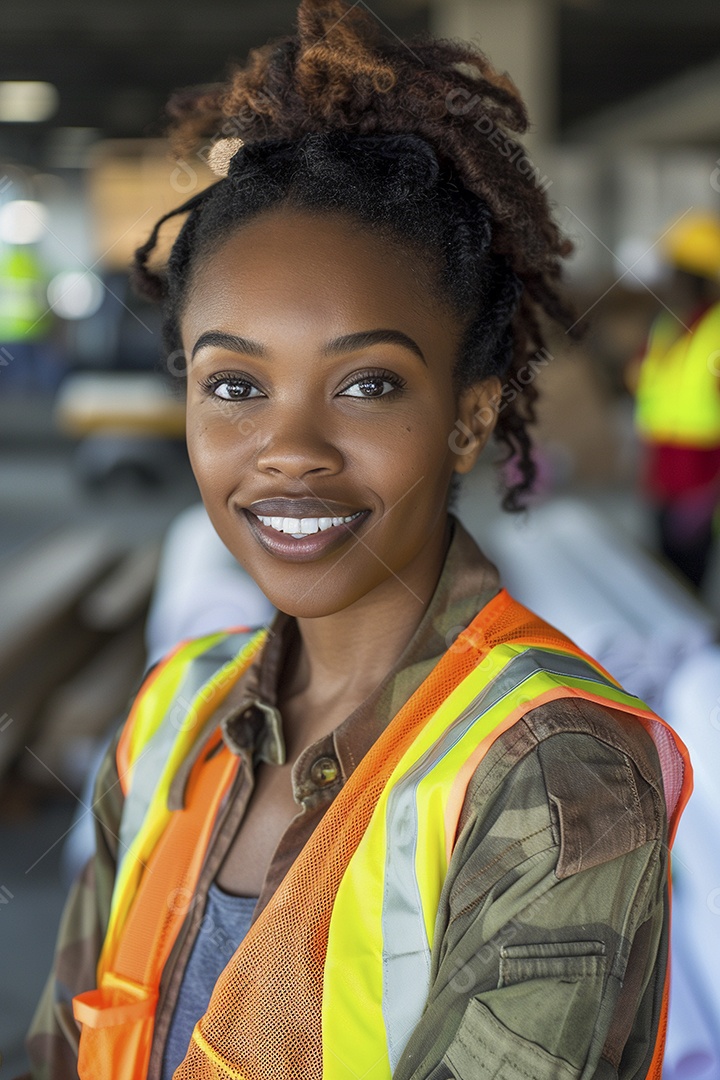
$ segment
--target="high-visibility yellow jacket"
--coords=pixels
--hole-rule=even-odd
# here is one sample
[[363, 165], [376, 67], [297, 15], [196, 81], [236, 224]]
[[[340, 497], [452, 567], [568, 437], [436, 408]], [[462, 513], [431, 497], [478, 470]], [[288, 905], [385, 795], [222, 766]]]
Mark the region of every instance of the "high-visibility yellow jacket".
[[641, 434], [650, 441], [686, 447], [707, 448], [720, 446], [720, 302], [706, 311], [688, 333], [671, 313], [663, 313], [655, 320], [649, 338], [646, 352], [641, 364], [636, 399], [636, 424]]
[[[471, 622], [358, 765], [217, 982], [207, 1013], [195, 1027], [187, 1058], [175, 1075], [180, 1079], [337, 1080], [352, 1075], [390, 1078], [426, 1002], [436, 911], [452, 852], [468, 781], [494, 740], [533, 707], [563, 697], [586, 698], [637, 717], [654, 739], [661, 763], [672, 839], [692, 782], [685, 747], [664, 722], [561, 634], [501, 591]], [[82, 1025], [78, 1069], [81, 1080], [143, 1080], [147, 1070], [160, 977], [188, 907], [175, 900], [193, 893], [216, 816], [238, 765], [217, 731], [212, 733], [189, 776], [185, 809], [172, 811], [166, 806], [170, 780], [199, 738], [206, 739], [215, 711], [264, 641], [262, 635], [219, 634], [183, 645], [153, 672], [137, 699], [118, 746], [118, 767], [126, 797], [121, 839], [125, 852], [118, 872], [109, 924], [98, 969], [98, 988], [74, 998], [75, 1017]], [[666, 1025], [661, 1021], [650, 1076], [659, 1080]]]
[[0, 343], [30, 342], [46, 336], [50, 323], [48, 306], [45, 293], [45, 276], [37, 256], [30, 246], [8, 247], [0, 253]]

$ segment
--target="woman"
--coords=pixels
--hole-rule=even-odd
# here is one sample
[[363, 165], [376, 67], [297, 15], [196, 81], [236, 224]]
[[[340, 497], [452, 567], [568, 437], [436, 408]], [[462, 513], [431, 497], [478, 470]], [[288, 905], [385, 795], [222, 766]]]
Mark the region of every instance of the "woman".
[[54, 972], [28, 1044], [38, 1075], [93, 1077], [334, 1077], [660, 1076], [668, 922], [666, 844], [690, 785], [680, 745], [653, 714], [557, 632], [507, 597], [492, 567], [447, 509], [454, 480], [470, 471], [491, 433], [517, 459], [519, 478], [503, 500], [513, 510], [534, 479], [528, 431], [536, 388], [509, 398], [502, 389], [543, 346], [537, 312], [563, 322], [555, 281], [568, 246], [552, 222], [544, 194], [513, 162], [526, 115], [514, 87], [471, 48], [442, 42], [385, 43], [360, 7], [306, 1], [300, 4], [297, 35], [257, 50], [224, 87], [175, 100], [176, 144], [186, 150], [229, 134], [227, 176], [177, 210], [189, 214], [163, 271], [147, 266], [163, 217], [135, 259], [138, 287], [163, 302], [168, 357], [186, 361], [188, 449], [206, 508], [220, 537], [281, 613], [267, 633], [226, 632], [183, 644], [151, 672], [97, 783], [98, 852], [69, 903]]

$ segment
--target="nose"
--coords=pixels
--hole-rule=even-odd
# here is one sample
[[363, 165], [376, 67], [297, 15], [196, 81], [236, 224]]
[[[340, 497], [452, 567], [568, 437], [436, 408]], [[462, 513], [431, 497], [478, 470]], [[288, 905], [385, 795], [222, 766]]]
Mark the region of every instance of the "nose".
[[302, 414], [292, 409], [284, 416], [275, 415], [272, 429], [257, 456], [257, 469], [265, 473], [284, 476], [291, 480], [307, 480], [312, 476], [335, 475], [343, 469], [344, 460], [341, 451], [322, 429], [319, 417], [311, 418], [305, 410]]

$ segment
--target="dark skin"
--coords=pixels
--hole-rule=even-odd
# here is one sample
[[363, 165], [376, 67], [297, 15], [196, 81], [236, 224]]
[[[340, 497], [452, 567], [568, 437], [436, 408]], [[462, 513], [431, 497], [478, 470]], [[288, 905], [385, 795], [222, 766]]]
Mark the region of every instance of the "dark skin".
[[[246, 818], [217, 880], [230, 893], [257, 895], [279, 838], [299, 809], [292, 796], [290, 769], [301, 751], [344, 720], [388, 674], [407, 645], [436, 586], [449, 542], [447, 504], [451, 476], [470, 471], [490, 434], [502, 387], [495, 377], [477, 383], [458, 394], [451, 377], [463, 326], [443, 301], [428, 269], [411, 253], [342, 216], [276, 208], [240, 227], [197, 267], [181, 321], [183, 346], [188, 356], [187, 435], [191, 462], [208, 513], [221, 539], [277, 607], [297, 617], [298, 643], [282, 675], [280, 700], [287, 750], [285, 766], [260, 765]], [[299, 539], [268, 524], [275, 518], [320, 524], [320, 530]], [[458, 439], [457, 420], [474, 435]], [[353, 337], [382, 330], [384, 340]]]

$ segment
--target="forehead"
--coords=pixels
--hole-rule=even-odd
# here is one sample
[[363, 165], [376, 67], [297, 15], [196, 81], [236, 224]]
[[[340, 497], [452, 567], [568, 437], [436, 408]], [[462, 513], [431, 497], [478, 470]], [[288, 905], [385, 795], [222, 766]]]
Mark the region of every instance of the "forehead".
[[182, 318], [183, 331], [191, 334], [209, 323], [250, 320], [259, 332], [264, 321], [302, 321], [306, 326], [320, 321], [326, 329], [347, 327], [349, 323], [390, 326], [430, 335], [452, 331], [455, 320], [439, 296], [430, 267], [417, 251], [339, 214], [317, 213], [284, 208], [268, 211], [237, 228], [200, 260], [194, 271]]

